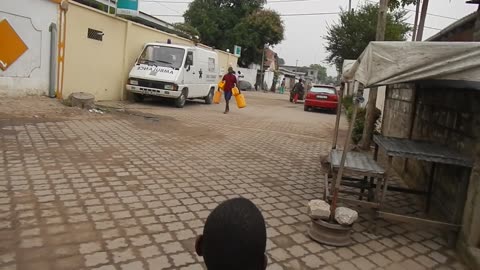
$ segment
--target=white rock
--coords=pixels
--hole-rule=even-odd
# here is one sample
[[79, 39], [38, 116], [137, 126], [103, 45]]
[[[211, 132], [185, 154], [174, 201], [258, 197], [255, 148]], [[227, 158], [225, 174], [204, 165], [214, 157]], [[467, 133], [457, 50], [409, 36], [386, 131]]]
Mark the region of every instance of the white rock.
[[308, 214], [311, 218], [316, 219], [328, 219], [330, 216], [330, 205], [326, 202], [323, 200], [310, 200], [308, 204]]
[[346, 225], [350, 225], [354, 223], [358, 218], [358, 214], [357, 211], [344, 207], [337, 207], [335, 211], [335, 219], [339, 224]]

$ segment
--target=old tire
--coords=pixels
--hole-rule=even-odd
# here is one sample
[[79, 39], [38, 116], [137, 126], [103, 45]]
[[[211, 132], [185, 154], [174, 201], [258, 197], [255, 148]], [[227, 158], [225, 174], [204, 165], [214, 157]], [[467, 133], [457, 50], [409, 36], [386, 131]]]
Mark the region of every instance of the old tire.
[[214, 91], [216, 89], [212, 88], [211, 88], [208, 95], [204, 98], [206, 104], [211, 104], [213, 103]]
[[175, 106], [178, 108], [183, 108], [185, 105], [187, 98], [187, 91], [185, 88], [182, 92], [182, 93], [175, 101]]
[[136, 93], [134, 93], [133, 96], [135, 102], [143, 102], [145, 97], [144, 95]]
[[311, 109], [307, 106], [304, 106], [304, 111], [308, 111], [307, 112]]

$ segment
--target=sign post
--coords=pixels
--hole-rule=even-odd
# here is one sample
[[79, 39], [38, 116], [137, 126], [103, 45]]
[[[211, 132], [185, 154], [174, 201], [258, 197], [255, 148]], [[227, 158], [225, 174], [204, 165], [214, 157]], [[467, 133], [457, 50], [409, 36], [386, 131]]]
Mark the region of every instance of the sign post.
[[138, 0], [117, 0], [117, 6], [116, 13], [117, 15], [132, 16], [138, 16]]
[[234, 47], [234, 55], [238, 57], [242, 56], [241, 55], [241, 47], [236, 45]]

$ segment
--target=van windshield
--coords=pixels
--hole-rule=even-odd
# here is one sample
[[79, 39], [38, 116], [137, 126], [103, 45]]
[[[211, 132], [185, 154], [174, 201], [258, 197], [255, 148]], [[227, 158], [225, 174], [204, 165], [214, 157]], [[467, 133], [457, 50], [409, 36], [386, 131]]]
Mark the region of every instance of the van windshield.
[[185, 51], [184, 49], [164, 46], [148, 45], [144, 50], [141, 55], [136, 64], [145, 64], [157, 66], [168, 67], [178, 70], [182, 65], [184, 57]]

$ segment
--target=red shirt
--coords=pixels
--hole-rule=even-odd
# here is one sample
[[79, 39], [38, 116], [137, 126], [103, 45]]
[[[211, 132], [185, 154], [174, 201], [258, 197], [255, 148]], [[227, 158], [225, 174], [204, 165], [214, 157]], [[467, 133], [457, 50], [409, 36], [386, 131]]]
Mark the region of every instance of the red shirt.
[[225, 92], [231, 91], [233, 87], [234, 87], [237, 82], [236, 76], [230, 73], [229, 73], [225, 75], [224, 76], [222, 80], [225, 81], [224, 91], [227, 91]]

